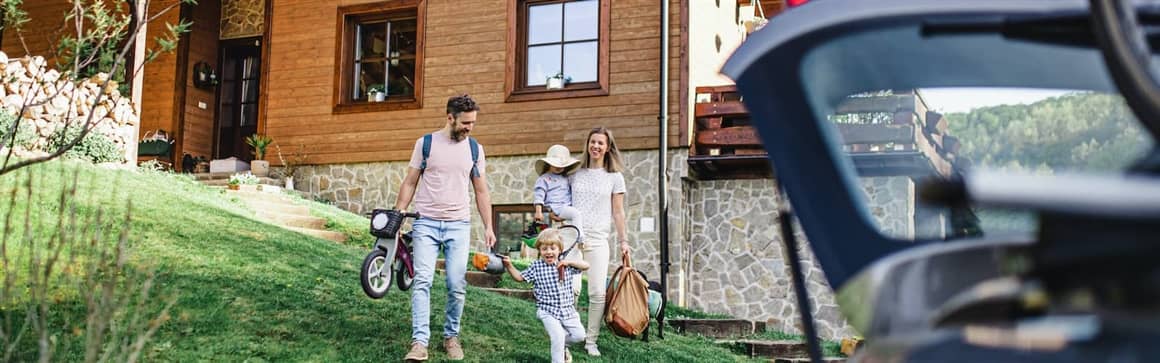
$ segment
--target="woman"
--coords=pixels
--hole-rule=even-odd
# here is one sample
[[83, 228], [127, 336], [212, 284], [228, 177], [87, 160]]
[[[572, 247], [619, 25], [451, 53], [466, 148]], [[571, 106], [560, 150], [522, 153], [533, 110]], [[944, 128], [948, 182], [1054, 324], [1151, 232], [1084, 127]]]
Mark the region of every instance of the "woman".
[[[586, 271], [588, 279], [589, 310], [585, 348], [590, 356], [600, 356], [596, 343], [603, 318], [605, 302], [606, 281], [610, 260], [611, 228], [614, 224], [621, 253], [626, 254], [630, 251], [627, 238], [624, 207], [625, 183], [621, 172], [623, 165], [611, 131], [603, 127], [597, 127], [589, 132], [586, 151], [582, 160], [581, 168], [569, 177], [572, 190], [572, 204], [584, 218], [581, 226], [583, 238], [582, 257], [591, 267]], [[569, 258], [578, 258], [573, 252]], [[577, 282], [573, 286], [581, 285]]]

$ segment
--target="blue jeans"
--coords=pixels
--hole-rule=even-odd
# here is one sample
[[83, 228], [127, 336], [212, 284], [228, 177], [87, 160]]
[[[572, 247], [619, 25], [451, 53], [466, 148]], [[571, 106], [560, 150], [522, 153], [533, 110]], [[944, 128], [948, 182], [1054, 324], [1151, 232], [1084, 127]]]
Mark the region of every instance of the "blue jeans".
[[411, 289], [412, 329], [412, 341], [427, 345], [430, 337], [430, 291], [434, 275], [435, 263], [440, 251], [444, 253], [446, 279], [448, 291], [445, 313], [444, 338], [458, 336], [465, 298], [467, 261], [469, 246], [471, 221], [443, 221], [421, 218], [414, 222], [412, 226], [415, 278]]

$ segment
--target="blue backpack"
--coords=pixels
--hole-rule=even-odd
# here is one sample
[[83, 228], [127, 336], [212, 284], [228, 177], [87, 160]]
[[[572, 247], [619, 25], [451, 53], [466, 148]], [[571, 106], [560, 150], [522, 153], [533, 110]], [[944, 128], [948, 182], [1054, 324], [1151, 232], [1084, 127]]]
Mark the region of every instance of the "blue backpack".
[[[468, 137], [470, 145], [472, 162], [471, 177], [476, 178], [480, 176], [478, 168], [479, 146], [477, 141], [473, 137]], [[427, 166], [427, 159], [429, 158], [430, 154], [432, 139], [432, 134], [428, 133], [423, 136], [422, 147], [422, 161], [419, 169], [421, 174], [424, 172]]]

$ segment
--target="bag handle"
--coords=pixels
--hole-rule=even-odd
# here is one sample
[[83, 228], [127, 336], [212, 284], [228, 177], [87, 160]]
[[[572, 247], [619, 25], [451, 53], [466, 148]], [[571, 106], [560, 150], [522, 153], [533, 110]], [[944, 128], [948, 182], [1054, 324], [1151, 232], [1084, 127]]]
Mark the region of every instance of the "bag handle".
[[629, 253], [625, 252], [621, 254], [622, 256], [622, 266], [632, 268], [631, 261], [629, 254]]

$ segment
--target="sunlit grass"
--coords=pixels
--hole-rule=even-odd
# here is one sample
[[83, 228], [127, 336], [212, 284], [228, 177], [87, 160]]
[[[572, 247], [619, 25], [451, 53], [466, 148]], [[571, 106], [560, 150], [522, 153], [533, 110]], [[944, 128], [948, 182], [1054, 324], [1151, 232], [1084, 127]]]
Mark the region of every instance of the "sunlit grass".
[[[167, 321], [145, 349], [144, 361], [399, 361], [409, 347], [411, 331], [409, 293], [394, 289], [382, 300], [366, 298], [358, 284], [358, 270], [371, 242], [364, 217], [310, 202], [312, 213], [325, 216], [334, 228], [355, 237], [346, 246], [296, 233], [256, 220], [243, 204], [220, 189], [203, 186], [186, 177], [160, 173], [109, 170], [82, 164], [54, 162], [26, 169], [38, 178], [33, 193], [40, 196], [31, 202], [10, 207], [6, 198], [0, 208], [14, 208], [52, 215], [57, 208], [53, 205], [70, 173], [77, 173], [78, 214], [92, 214], [99, 209], [111, 217], [101, 222], [111, 229], [131, 209], [130, 247], [134, 264], [156, 266], [158, 289], [178, 296]], [[497, 295], [469, 286], [461, 335], [469, 362], [548, 361], [548, 342], [532, 302]], [[580, 347], [574, 349], [576, 361], [674, 362], [687, 361], [750, 361], [704, 338], [680, 336], [669, 329], [664, 338], [646, 343], [612, 336], [606, 329], [601, 338], [602, 358], [588, 359]], [[432, 292], [432, 361], [446, 358], [439, 345], [446, 294], [444, 282], [437, 277]], [[61, 295], [56, 323], [83, 321], [84, 309], [75, 296]], [[78, 361], [83, 347], [68, 344], [54, 358], [60, 361]], [[17, 177], [5, 176], [0, 181], [3, 194], [24, 188]], [[74, 334], [73, 324], [60, 323], [60, 334]], [[34, 360], [26, 355], [16, 360]]]

